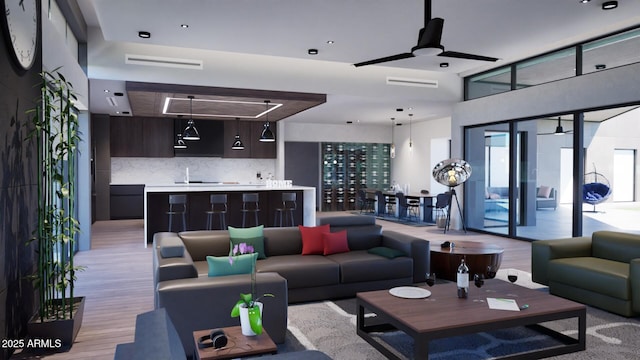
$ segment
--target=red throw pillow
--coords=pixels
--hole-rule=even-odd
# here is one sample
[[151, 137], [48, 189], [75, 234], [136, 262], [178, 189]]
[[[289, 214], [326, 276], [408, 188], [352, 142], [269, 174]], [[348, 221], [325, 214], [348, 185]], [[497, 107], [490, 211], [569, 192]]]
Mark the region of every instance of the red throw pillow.
[[307, 227], [300, 225], [298, 226], [301, 233], [302, 245], [302, 255], [313, 255], [311, 254], [323, 255], [324, 247], [322, 235], [323, 233], [330, 232], [330, 225], [328, 224], [312, 227]]
[[347, 240], [347, 231], [345, 230], [332, 233], [323, 233], [322, 236], [324, 244], [324, 250], [323, 254], [326, 256], [332, 254], [348, 252], [350, 251]]

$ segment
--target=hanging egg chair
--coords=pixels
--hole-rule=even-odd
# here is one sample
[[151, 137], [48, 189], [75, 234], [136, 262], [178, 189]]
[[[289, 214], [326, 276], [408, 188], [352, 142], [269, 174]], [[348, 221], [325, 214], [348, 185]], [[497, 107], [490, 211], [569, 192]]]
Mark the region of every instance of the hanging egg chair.
[[584, 178], [583, 193], [583, 202], [593, 205], [593, 212], [597, 212], [595, 206], [607, 200], [612, 192], [608, 179], [603, 175], [597, 172], [594, 165], [594, 171], [585, 174]]

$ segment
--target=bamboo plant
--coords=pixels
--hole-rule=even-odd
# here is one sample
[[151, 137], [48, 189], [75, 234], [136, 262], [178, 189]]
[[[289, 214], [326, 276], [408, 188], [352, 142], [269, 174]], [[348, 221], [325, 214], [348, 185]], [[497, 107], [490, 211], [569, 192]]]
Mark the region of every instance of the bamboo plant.
[[74, 103], [77, 98], [71, 85], [57, 69], [51, 72], [42, 71], [40, 85], [41, 95], [37, 102], [37, 106], [27, 112], [31, 116], [33, 128], [28, 137], [37, 144], [37, 195], [38, 199], [37, 214], [37, 227], [31, 240], [37, 243], [37, 254], [38, 260], [37, 273], [32, 276], [39, 293], [39, 316], [41, 321], [67, 319], [73, 318], [74, 304], [74, 284], [77, 272], [84, 268], [74, 264], [75, 243], [80, 230], [76, 214], [76, 175], [78, 148], [81, 138], [77, 113]]

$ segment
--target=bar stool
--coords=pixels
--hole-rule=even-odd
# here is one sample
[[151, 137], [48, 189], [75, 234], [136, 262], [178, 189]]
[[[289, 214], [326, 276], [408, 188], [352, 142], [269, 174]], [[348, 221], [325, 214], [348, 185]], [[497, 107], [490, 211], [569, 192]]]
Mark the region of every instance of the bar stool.
[[171, 232], [173, 227], [173, 217], [181, 214], [182, 224], [182, 231], [186, 231], [186, 218], [187, 198], [186, 194], [182, 194], [178, 195], [172, 193], [169, 197], [169, 209], [166, 213], [168, 216], [169, 224], [168, 231]]
[[242, 212], [242, 227], [246, 227], [246, 217], [247, 213], [253, 213], [255, 221], [255, 226], [258, 226], [258, 212], [260, 211], [259, 204], [259, 193], [243, 193], [242, 196], [243, 201]]
[[226, 224], [227, 204], [227, 194], [211, 194], [210, 197], [210, 210], [206, 211], [207, 217], [207, 221], [206, 230], [212, 230], [213, 224], [213, 219], [214, 215], [217, 215], [221, 230], [227, 230]]
[[282, 207], [275, 209], [274, 226], [278, 225], [279, 227], [283, 227], [283, 217], [285, 212], [288, 212], [288, 216], [284, 220], [285, 226], [295, 226], [294, 219], [294, 212], [297, 208], [297, 193], [282, 193]]

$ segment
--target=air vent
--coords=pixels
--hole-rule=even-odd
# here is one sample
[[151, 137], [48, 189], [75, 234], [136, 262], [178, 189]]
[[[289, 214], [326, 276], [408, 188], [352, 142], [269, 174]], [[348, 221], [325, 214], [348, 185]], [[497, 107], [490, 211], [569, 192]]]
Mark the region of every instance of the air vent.
[[108, 97], [106, 98], [109, 105], [113, 107], [117, 107], [118, 105], [116, 100], [115, 97]]
[[389, 85], [410, 86], [421, 87], [438, 88], [438, 80], [418, 79], [405, 78], [391, 77], [387, 77], [385, 82]]
[[125, 63], [130, 64], [148, 66], [154, 66], [178, 68], [201, 70], [203, 69], [203, 61], [199, 60], [174, 58], [141, 55], [129, 54], [125, 54]]

